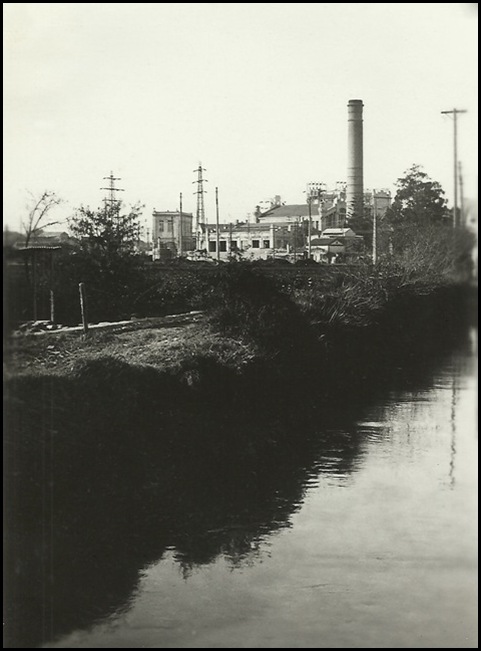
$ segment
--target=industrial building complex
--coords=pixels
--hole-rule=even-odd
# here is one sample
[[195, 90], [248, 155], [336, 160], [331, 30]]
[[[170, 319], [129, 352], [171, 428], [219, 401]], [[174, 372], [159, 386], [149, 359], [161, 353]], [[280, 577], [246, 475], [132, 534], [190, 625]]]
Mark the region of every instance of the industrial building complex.
[[363, 176], [363, 102], [357, 98], [348, 101], [348, 115], [347, 182], [339, 182], [332, 188], [319, 181], [307, 183], [303, 204], [284, 204], [278, 194], [272, 199], [259, 201], [250, 219], [233, 223], [219, 223], [217, 210], [216, 220], [206, 221], [203, 197], [204, 170], [200, 163], [197, 169], [197, 206], [196, 215], [181, 211], [154, 211], [152, 217], [153, 260], [160, 260], [180, 256], [191, 258], [202, 257], [215, 260], [223, 260], [238, 256], [247, 259], [272, 258], [285, 258], [293, 262], [300, 257], [310, 258], [316, 261], [334, 261], [339, 255], [352, 256], [359, 255], [363, 247], [364, 232], [357, 232], [353, 224], [361, 224], [363, 220], [381, 220], [392, 202], [390, 191], [385, 189], [365, 190]]

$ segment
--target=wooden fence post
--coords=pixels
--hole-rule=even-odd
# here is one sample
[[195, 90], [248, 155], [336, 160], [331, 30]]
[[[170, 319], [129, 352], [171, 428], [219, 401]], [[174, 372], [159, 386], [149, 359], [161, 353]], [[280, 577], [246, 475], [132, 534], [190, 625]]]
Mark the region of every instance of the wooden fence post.
[[88, 323], [87, 306], [85, 290], [85, 283], [81, 282], [80, 284], [79, 282], [80, 303], [82, 322], [84, 334], [87, 334], [88, 330]]
[[55, 310], [54, 293], [53, 289], [50, 289], [50, 320], [52, 324], [55, 323]]
[[33, 271], [32, 269], [33, 281], [33, 319], [35, 322], [38, 318], [38, 314], [37, 291], [37, 259], [36, 252], [37, 251], [33, 250], [32, 255], [32, 265]]

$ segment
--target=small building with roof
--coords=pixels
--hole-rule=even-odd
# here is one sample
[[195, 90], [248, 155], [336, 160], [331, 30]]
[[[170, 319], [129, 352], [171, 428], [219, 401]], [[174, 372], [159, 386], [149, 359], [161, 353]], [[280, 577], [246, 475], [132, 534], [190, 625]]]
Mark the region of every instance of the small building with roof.
[[323, 231], [320, 237], [316, 237], [311, 238], [311, 251], [313, 259], [318, 262], [325, 261], [331, 261], [334, 256], [341, 256], [344, 258], [351, 258], [362, 252], [364, 241], [362, 236], [359, 236], [350, 228], [345, 227], [341, 228], [328, 228]]

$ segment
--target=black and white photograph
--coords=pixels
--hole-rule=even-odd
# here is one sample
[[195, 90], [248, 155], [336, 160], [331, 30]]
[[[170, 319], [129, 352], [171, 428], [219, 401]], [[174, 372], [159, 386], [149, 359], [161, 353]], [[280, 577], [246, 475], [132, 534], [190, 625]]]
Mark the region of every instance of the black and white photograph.
[[3, 648], [478, 648], [478, 367], [478, 3], [8, 3], [3, 4], [4, 82], [3, 263], [4, 509]]

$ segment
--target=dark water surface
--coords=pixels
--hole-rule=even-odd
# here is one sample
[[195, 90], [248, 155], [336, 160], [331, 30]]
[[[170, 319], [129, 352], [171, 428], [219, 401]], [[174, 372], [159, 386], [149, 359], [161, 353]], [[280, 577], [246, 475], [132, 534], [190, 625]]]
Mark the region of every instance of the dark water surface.
[[[44, 446], [27, 461], [46, 481], [9, 493], [15, 510], [7, 556], [7, 623], [13, 621], [5, 647], [38, 646], [65, 648], [296, 648], [477, 648], [477, 331], [467, 327], [430, 356], [409, 355], [368, 391], [333, 393], [332, 404], [311, 391], [305, 405], [297, 405], [291, 420], [284, 410], [266, 415], [262, 395], [256, 403], [245, 402], [246, 419], [231, 413], [202, 423], [202, 437], [210, 426], [216, 442], [207, 447], [191, 433], [192, 424], [178, 423], [178, 433], [169, 446], [143, 456], [141, 470], [134, 450], [144, 448], [141, 431], [133, 431], [128, 443], [121, 443], [110, 466], [104, 463], [114, 452], [87, 454], [77, 450], [73, 459], [62, 452], [62, 437], [50, 448]], [[94, 437], [100, 440], [112, 423], [107, 409], [104, 421], [96, 423]], [[62, 468], [49, 464], [49, 455], [62, 461]]]
[[[395, 388], [346, 427], [333, 425], [315, 432], [310, 465], [302, 467], [300, 484], [293, 476], [292, 461], [278, 459], [278, 476], [285, 474], [289, 489], [275, 491], [267, 508], [257, 479], [252, 493], [245, 484], [237, 487], [242, 499], [230, 487], [224, 496], [221, 468], [216, 485], [220, 511], [232, 512], [232, 521], [215, 526], [215, 501], [195, 503], [196, 512], [186, 515], [202, 533], [206, 558], [195, 562], [189, 552], [189, 529], [173, 535], [183, 538], [178, 548], [173, 538], [158, 559], [142, 568], [132, 568], [138, 576], [131, 594], [121, 608], [87, 630], [77, 630], [49, 646], [64, 648], [264, 647], [409, 648], [476, 648], [476, 579], [477, 459], [475, 333], [471, 330], [469, 344], [455, 351], [418, 386], [418, 378], [405, 376], [401, 388]], [[267, 477], [265, 490], [273, 489]]]

